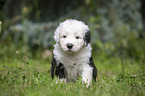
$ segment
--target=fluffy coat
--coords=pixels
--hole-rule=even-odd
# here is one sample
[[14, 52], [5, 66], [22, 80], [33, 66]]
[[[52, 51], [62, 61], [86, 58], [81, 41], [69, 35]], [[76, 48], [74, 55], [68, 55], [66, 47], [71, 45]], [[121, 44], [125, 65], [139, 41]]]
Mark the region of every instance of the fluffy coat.
[[57, 75], [57, 77], [64, 81], [68, 82], [72, 82], [76, 81], [79, 76], [83, 77], [82, 78], [82, 82], [86, 83], [89, 85], [93, 78], [95, 82], [96, 80], [97, 74], [97, 70], [95, 65], [94, 64], [93, 59], [91, 53], [92, 47], [91, 49], [90, 40], [91, 40], [89, 28], [88, 27], [84, 22], [71, 19], [69, 19], [65, 21], [61, 23], [60, 23], [55, 32], [54, 38], [56, 42], [56, 43], [54, 46], [52, 62], [51, 71], [51, 77], [54, 78], [54, 75]]

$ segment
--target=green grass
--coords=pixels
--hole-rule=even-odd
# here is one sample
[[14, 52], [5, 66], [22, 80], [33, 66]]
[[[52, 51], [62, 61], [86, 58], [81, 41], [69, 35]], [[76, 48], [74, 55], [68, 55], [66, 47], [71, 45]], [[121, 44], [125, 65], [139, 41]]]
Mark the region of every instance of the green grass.
[[[94, 61], [98, 69], [98, 79], [97, 84], [93, 82], [92, 86], [88, 87], [89, 88], [84, 87], [80, 80], [79, 80], [74, 83], [66, 83], [68, 84], [60, 83], [57, 84], [55, 83], [57, 79], [56, 77], [54, 80], [51, 79], [50, 74], [50, 66], [51, 56], [47, 59], [43, 59], [41, 55], [42, 55], [41, 51], [37, 52], [35, 57], [31, 54], [27, 48], [23, 47], [22, 49], [20, 48], [15, 48], [15, 46], [0, 46], [0, 96], [66, 96], [64, 95], [71, 96], [145, 96], [145, 68], [143, 62], [138, 61], [134, 59], [124, 58], [121, 61], [119, 56], [106, 56], [105, 53], [94, 56]], [[20, 51], [17, 54], [16, 51]]]

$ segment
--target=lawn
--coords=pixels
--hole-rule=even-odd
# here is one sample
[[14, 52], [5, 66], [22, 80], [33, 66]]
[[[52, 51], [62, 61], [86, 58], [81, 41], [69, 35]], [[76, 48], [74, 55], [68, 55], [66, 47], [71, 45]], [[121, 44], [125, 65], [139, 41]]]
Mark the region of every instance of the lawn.
[[51, 56], [46, 59], [42, 58], [42, 50], [40, 51], [36, 51], [36, 56], [33, 56], [29, 50], [23, 46], [23, 48], [19, 47], [17, 48], [16, 49], [14, 45], [8, 46], [0, 45], [0, 96], [66, 96], [119, 96], [145, 96], [145, 68], [144, 64], [141, 61], [123, 56], [106, 56], [104, 52], [97, 54], [97, 53], [92, 57], [94, 57], [94, 61], [98, 69], [98, 74], [97, 83], [93, 82], [92, 86], [87, 87], [89, 88], [83, 87], [83, 85], [80, 79], [74, 83], [66, 83], [68, 84], [60, 83], [57, 84], [55, 83], [57, 79], [56, 77], [54, 80], [51, 79], [50, 74]]

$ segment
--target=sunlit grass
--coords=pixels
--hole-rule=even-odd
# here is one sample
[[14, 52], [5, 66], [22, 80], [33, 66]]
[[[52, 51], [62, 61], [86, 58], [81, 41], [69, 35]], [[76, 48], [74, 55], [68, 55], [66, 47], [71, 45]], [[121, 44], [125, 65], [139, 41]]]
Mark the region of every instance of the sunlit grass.
[[[124, 60], [122, 64], [119, 56], [113, 56], [108, 58], [107, 56], [103, 55], [98, 55], [94, 56], [94, 61], [98, 69], [98, 79], [97, 83], [93, 82], [92, 86], [87, 87], [89, 88], [84, 87], [80, 80], [79, 80], [74, 83], [60, 83], [56, 84], [57, 77], [53, 80], [51, 79], [50, 74], [50, 68], [51, 56], [47, 59], [43, 59], [41, 55], [42, 53], [39, 51], [35, 57], [31, 54], [29, 50], [21, 48], [16, 48], [13, 46], [8, 47], [5, 46], [1, 47], [0, 58], [0, 96], [54, 96], [65, 96], [63, 95], [72, 96], [145, 96], [145, 77], [144, 68], [142, 68], [143, 64], [140, 64], [140, 62], [127, 58], [123, 58]], [[122, 67], [124, 67], [124, 70], [122, 70]]]

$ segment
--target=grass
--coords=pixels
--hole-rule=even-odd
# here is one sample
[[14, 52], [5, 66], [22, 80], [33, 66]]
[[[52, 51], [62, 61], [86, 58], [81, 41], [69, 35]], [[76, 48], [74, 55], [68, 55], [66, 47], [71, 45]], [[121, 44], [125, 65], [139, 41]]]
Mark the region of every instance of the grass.
[[27, 48], [23, 47], [22, 49], [20, 48], [16, 48], [12, 45], [8, 47], [9, 46], [5, 46], [1, 45], [0, 48], [1, 49], [0, 54], [0, 96], [66, 96], [64, 95], [71, 96], [145, 96], [145, 68], [143, 62], [137, 61], [135, 59], [123, 58], [121, 60], [119, 56], [106, 56], [105, 53], [94, 56], [94, 61], [98, 69], [98, 79], [97, 84], [93, 82], [92, 86], [88, 87], [89, 88], [84, 87], [80, 80], [79, 80], [74, 83], [66, 83], [68, 84], [60, 83], [57, 84], [55, 83], [57, 79], [56, 77], [54, 80], [51, 79], [50, 74], [50, 65], [51, 57], [44, 59], [41, 57], [42, 53], [40, 52], [36, 52], [36, 56], [34, 57]]

